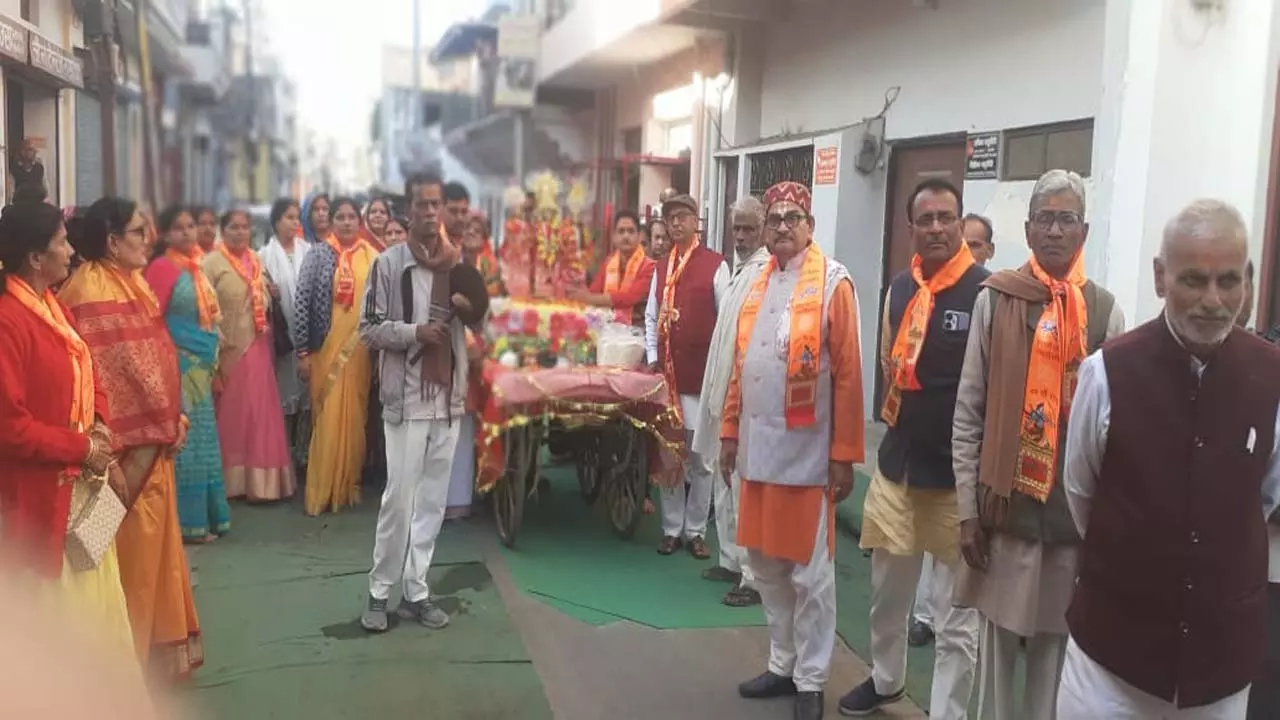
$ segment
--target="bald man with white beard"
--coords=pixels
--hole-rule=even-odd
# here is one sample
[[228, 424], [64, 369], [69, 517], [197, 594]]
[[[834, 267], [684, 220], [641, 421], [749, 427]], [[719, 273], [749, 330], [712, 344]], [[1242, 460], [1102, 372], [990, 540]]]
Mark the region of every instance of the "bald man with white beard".
[[1067, 616], [1070, 634], [1058, 702], [1059, 720], [1163, 718], [1170, 720], [1244, 720], [1251, 686], [1261, 673], [1266, 642], [1269, 520], [1280, 504], [1280, 464], [1277, 460], [1280, 416], [1280, 350], [1235, 325], [1246, 296], [1247, 230], [1239, 211], [1219, 200], [1193, 201], [1168, 223], [1153, 269], [1156, 294], [1165, 301], [1161, 316], [1110, 342], [1081, 364], [1068, 432], [1064, 478], [1072, 517], [1084, 541], [1074, 598]]

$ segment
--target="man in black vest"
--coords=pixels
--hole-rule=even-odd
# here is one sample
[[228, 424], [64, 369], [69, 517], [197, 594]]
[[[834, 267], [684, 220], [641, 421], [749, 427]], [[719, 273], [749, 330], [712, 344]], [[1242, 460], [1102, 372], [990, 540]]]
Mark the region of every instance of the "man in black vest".
[[1261, 671], [1266, 641], [1268, 546], [1266, 522], [1280, 504], [1280, 466], [1277, 462], [1277, 425], [1280, 421], [1280, 350], [1234, 325], [1245, 296], [1246, 226], [1237, 210], [1218, 200], [1199, 200], [1189, 205], [1168, 224], [1154, 267], [1156, 293], [1165, 301], [1162, 315], [1115, 340], [1082, 363], [1068, 431], [1064, 479], [1073, 520], [1084, 542], [1075, 594], [1068, 613], [1070, 635], [1057, 705], [1061, 720], [1106, 718], [1245, 719], [1251, 683]]
[[972, 689], [980, 623], [976, 611], [951, 607], [952, 570], [959, 561], [957, 505], [951, 448], [952, 421], [974, 302], [989, 273], [976, 263], [962, 236], [960, 191], [944, 180], [932, 179], [919, 184], [909, 199], [906, 211], [916, 249], [910, 267], [891, 282], [882, 319], [881, 364], [886, 386], [881, 417], [889, 426], [879, 449], [877, 467], [865, 502], [861, 547], [872, 552], [872, 601], [870, 615], [873, 676], [840, 699], [840, 713], [860, 717], [901, 699], [905, 691], [908, 624], [925, 552], [937, 558], [936, 660], [930, 706], [932, 720], [956, 720], [965, 717]]
[[[953, 448], [961, 526], [961, 546], [966, 562], [956, 575], [954, 603], [979, 610], [983, 618], [979, 717], [1001, 720], [1052, 720], [1067, 641], [1066, 611], [1072, 596], [1081, 540], [1071, 518], [1060, 479], [1071, 392], [1078, 364], [1106, 340], [1123, 332], [1125, 319], [1113, 296], [1084, 275], [1082, 254], [1087, 235], [1084, 180], [1076, 173], [1052, 169], [1040, 178], [1033, 190], [1024, 231], [1033, 257], [1019, 269], [1002, 271], [990, 276], [976, 302], [953, 426]], [[1026, 645], [1025, 692], [1015, 691], [1015, 670], [1022, 642]], [[1015, 710], [1015, 696], [1021, 694], [1023, 707]]]

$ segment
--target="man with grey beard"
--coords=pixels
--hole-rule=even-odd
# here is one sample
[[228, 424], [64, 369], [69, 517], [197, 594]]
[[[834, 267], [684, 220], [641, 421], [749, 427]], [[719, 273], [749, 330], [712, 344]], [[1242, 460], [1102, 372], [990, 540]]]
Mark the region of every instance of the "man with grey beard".
[[[765, 208], [757, 198], [748, 196], [734, 204], [731, 210], [735, 259], [731, 284], [725, 294], [713, 334], [704, 377], [698, 416], [694, 425], [693, 450], [715, 463], [719, 456], [722, 411], [735, 356], [739, 315], [748, 293], [770, 258], [769, 250], [764, 246], [763, 235]], [[751, 572], [746, 563], [746, 551], [737, 544], [737, 498], [741, 478], [735, 473], [731, 479], [731, 485], [717, 481], [715, 485], [714, 506], [719, 549], [718, 564], [702, 572], [705, 580], [735, 584], [722, 600], [725, 605], [739, 608], [758, 604], [762, 601], [753, 585]], [[713, 477], [720, 478], [719, 468], [713, 468]]]
[[1171, 720], [1245, 719], [1251, 685], [1261, 674], [1266, 642], [1268, 553], [1267, 521], [1280, 505], [1280, 464], [1277, 459], [1280, 419], [1280, 350], [1235, 325], [1246, 294], [1247, 228], [1239, 211], [1220, 200], [1198, 200], [1187, 206], [1166, 226], [1160, 251], [1153, 264], [1156, 294], [1165, 301], [1161, 316], [1114, 340], [1081, 364], [1068, 432], [1064, 478], [1073, 521], [1084, 540], [1075, 592], [1068, 614], [1070, 634], [1058, 702], [1059, 719], [1159, 717]]

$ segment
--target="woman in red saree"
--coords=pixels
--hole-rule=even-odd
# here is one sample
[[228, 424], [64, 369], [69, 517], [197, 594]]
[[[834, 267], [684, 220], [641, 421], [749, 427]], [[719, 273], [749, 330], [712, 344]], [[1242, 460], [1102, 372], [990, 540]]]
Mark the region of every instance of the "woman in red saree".
[[6, 206], [0, 214], [0, 339], [0, 487], [0, 546], [13, 555], [5, 563], [17, 563], [0, 571], [8, 579], [34, 577], [38, 590], [58, 609], [58, 615], [99, 639], [134, 665], [132, 634], [114, 544], [108, 548], [95, 568], [76, 572], [66, 560], [65, 547], [73, 486], [104, 474], [112, 461], [107, 398], [98, 380], [90, 350], [78, 332], [69, 311], [56, 299], [49, 288], [67, 278], [72, 252], [59, 209], [47, 204]]
[[140, 662], [166, 680], [183, 679], [203, 663], [203, 648], [176, 505], [175, 456], [185, 442], [187, 419], [183, 414], [177, 351], [165, 327], [158, 300], [142, 275], [150, 254], [148, 223], [131, 200], [107, 197], [94, 203], [74, 225], [74, 244], [84, 260], [58, 295], [76, 317], [98, 370], [101, 384], [113, 407], [109, 424], [119, 461], [111, 470], [129, 511], [116, 536], [121, 578]]

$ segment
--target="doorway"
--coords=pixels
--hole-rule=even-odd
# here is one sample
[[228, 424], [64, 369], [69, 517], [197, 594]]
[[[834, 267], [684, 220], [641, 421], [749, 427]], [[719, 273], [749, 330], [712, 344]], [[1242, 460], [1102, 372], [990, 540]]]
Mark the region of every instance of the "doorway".
[[[951, 183], [962, 193], [967, 153], [965, 136], [949, 136], [923, 141], [894, 145], [890, 159], [884, 238], [882, 292], [876, 320], [878, 325], [884, 311], [884, 301], [890, 282], [901, 272], [909, 268], [914, 251], [913, 242], [907, 217], [907, 203], [917, 184], [929, 179], [941, 179]], [[883, 372], [875, 372], [874, 407], [878, 409], [883, 399]], [[879, 348], [876, 357], [881, 357], [884, 348]], [[879, 421], [878, 410], [872, 415]], [[877, 333], [878, 345], [882, 334]]]

